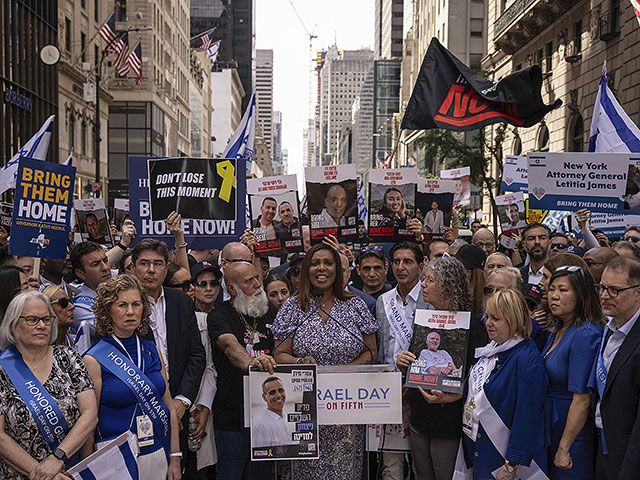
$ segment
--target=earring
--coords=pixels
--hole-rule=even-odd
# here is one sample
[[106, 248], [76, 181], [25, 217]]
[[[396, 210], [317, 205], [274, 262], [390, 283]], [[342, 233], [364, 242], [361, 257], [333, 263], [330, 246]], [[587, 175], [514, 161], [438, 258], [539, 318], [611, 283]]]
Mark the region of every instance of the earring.
[[106, 328], [108, 334], [113, 334], [113, 326], [111, 323], [107, 328], [107, 330]]
[[142, 322], [136, 329], [136, 330], [138, 333], [138, 334], [142, 335], [144, 330], [144, 328], [142, 324]]

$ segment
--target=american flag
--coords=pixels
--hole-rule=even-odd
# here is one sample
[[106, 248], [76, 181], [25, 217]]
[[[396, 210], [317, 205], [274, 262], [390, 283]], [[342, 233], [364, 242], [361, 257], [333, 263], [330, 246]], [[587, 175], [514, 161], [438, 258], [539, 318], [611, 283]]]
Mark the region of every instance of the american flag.
[[211, 36], [212, 32], [210, 32], [206, 34], [201, 36], [201, 42], [202, 42], [201, 46], [196, 49], [198, 51], [204, 51], [208, 50], [211, 46], [212, 42], [212, 40]]
[[108, 44], [113, 41], [116, 37], [115, 28], [115, 13], [112, 13], [111, 15], [101, 28], [98, 33], [104, 41]]
[[127, 63], [132, 71], [136, 76], [136, 86], [143, 78], [142, 72], [141, 57], [141, 44], [139, 41], [135, 48], [132, 50], [127, 59]]
[[630, 0], [635, 14], [639, 22], [640, 22], [640, 1], [636, 0]]
[[[128, 33], [125, 33], [118, 42], [122, 44], [121, 45], [117, 57], [114, 63], [114, 68], [116, 68], [118, 72], [121, 76], [125, 76], [128, 71], [127, 64], [127, 59], [129, 54]], [[124, 74], [120, 72], [124, 72]]]

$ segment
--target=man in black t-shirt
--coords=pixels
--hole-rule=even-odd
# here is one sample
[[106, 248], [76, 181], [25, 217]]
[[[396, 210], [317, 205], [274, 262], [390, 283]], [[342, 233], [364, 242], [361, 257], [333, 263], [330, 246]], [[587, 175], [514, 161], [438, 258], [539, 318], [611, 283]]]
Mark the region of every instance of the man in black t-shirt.
[[246, 478], [257, 479], [268, 478], [273, 462], [250, 462], [250, 444], [249, 431], [244, 428], [243, 405], [243, 378], [251, 366], [272, 373], [276, 363], [272, 356], [273, 348], [273, 337], [267, 325], [271, 325], [275, 317], [276, 310], [269, 302], [262, 286], [261, 275], [250, 262], [234, 262], [227, 266], [224, 273], [226, 285], [231, 299], [217, 307], [208, 315], [208, 327], [217, 375], [217, 392], [213, 405], [215, 431], [218, 456], [217, 474], [219, 478], [238, 479]]

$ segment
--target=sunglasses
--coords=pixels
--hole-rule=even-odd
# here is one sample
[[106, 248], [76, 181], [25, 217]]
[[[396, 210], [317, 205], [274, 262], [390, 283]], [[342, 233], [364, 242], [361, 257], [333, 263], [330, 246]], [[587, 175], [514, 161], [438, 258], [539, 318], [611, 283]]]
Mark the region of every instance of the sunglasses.
[[559, 250], [567, 249], [568, 247], [568, 245], [564, 243], [558, 243], [554, 244], [551, 244], [550, 247], [552, 249], [561, 249]]
[[482, 290], [483, 294], [486, 296], [490, 296], [497, 291], [501, 289], [492, 286], [486, 285]]
[[167, 285], [169, 286], [167, 287], [173, 288], [177, 288], [182, 289], [182, 291], [186, 293], [190, 291], [192, 287], [192, 284], [190, 280], [187, 280], [183, 282], [178, 284]]
[[640, 237], [624, 237], [623, 236], [622, 241], [628, 241], [634, 243], [636, 243], [640, 241]]
[[207, 286], [214, 288], [220, 285], [220, 283], [218, 280], [214, 279], [209, 281], [203, 280], [198, 282], [194, 282], [193, 284], [195, 287], [204, 288], [202, 289], [207, 288]]
[[58, 305], [63, 309], [67, 308], [69, 304], [72, 304], [71, 299], [64, 297], [59, 298], [59, 299], [51, 301], [51, 305], [57, 304]]

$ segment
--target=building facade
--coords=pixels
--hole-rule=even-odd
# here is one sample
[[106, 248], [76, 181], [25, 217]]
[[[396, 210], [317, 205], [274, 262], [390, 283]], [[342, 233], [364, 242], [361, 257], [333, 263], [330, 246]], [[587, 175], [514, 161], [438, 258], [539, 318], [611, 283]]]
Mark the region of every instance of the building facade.
[[262, 136], [271, 155], [274, 151], [273, 147], [274, 137], [273, 114], [273, 50], [256, 50], [256, 78], [255, 82], [257, 123], [261, 126]]
[[374, 104], [374, 71], [373, 65], [367, 74], [358, 94], [355, 99], [352, 108], [352, 155], [353, 161], [356, 165], [357, 172], [359, 176], [364, 175], [370, 168], [374, 168], [375, 164], [373, 152], [374, 132], [373, 124]]
[[243, 114], [242, 107], [242, 100], [246, 95], [236, 68], [220, 67], [216, 62], [211, 73], [211, 102], [213, 111], [211, 115], [211, 155], [215, 158], [220, 158], [227, 145], [241, 120]]
[[274, 111], [273, 116], [273, 165], [274, 175], [282, 175], [284, 170], [282, 151], [282, 112], [278, 111]]
[[46, 160], [57, 162], [59, 158], [58, 142], [61, 120], [59, 112], [58, 83], [58, 67], [54, 65], [47, 65], [40, 59], [40, 52], [45, 45], [58, 46], [58, 2], [54, 0], [46, 2], [16, 1], [3, 1], [0, 5], [0, 24], [2, 33], [0, 43], [0, 86], [2, 98], [0, 105], [0, 150], [3, 164], [13, 157], [20, 149], [38, 130], [50, 115], [56, 115], [52, 136]]
[[398, 58], [402, 57], [403, 45], [403, 22], [404, 0], [375, 0], [375, 24], [374, 55], [375, 59], [381, 59]]

